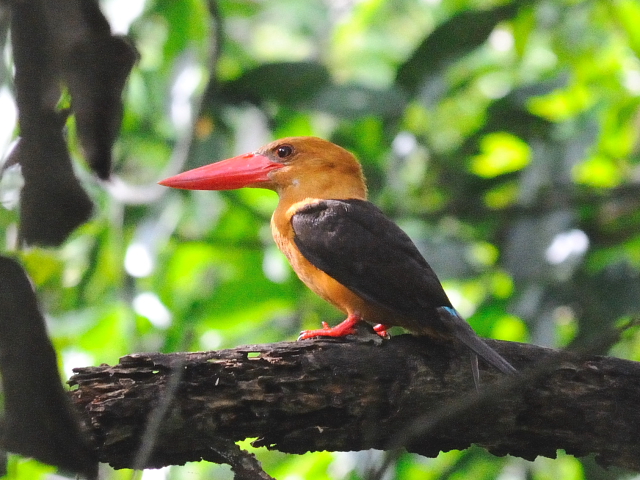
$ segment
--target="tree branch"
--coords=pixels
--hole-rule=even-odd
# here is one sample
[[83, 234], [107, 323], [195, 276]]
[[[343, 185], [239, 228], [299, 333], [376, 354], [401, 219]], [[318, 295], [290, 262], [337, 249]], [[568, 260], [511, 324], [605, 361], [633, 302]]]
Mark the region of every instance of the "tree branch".
[[[78, 387], [71, 393], [96, 443], [100, 459], [117, 468], [155, 467], [201, 460], [229, 463], [229, 455], [220, 452], [219, 445], [255, 437], [254, 445], [291, 453], [326, 450], [335, 451], [402, 448], [427, 456], [476, 444], [499, 456], [508, 454], [532, 460], [538, 456], [555, 457], [558, 448], [577, 456], [594, 454], [599, 463], [640, 470], [640, 409], [636, 408], [640, 392], [640, 363], [606, 357], [587, 357], [525, 344], [494, 341], [487, 342], [522, 372], [511, 378], [482, 365], [481, 391], [474, 391], [468, 352], [451, 344], [435, 343], [427, 338], [401, 335], [386, 341], [359, 338], [355, 341], [316, 340], [247, 346], [212, 352], [164, 354], [134, 354], [122, 358], [120, 365], [79, 368], [68, 383]], [[156, 423], [153, 449], [140, 444], [148, 421], [159, 404], [164, 409], [163, 422]], [[144, 464], [137, 464], [137, 451], [146, 450]], [[176, 388], [170, 387], [173, 375], [180, 375]]]

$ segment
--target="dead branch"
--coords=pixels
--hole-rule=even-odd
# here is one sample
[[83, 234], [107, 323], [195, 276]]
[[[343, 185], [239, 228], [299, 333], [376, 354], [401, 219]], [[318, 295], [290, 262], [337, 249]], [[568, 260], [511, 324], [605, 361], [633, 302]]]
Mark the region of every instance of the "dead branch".
[[[200, 460], [229, 463], [220, 445], [257, 437], [253, 444], [290, 453], [400, 448], [427, 456], [436, 456], [439, 452], [479, 445], [498, 456], [509, 454], [531, 460], [539, 456], [555, 457], [558, 448], [576, 456], [595, 455], [599, 463], [640, 470], [640, 409], [636, 408], [640, 392], [640, 364], [610, 357], [583, 356], [514, 342], [489, 341], [490, 345], [520, 370], [521, 374], [509, 378], [482, 365], [482, 389], [474, 391], [468, 353], [455, 347], [402, 334], [387, 341], [367, 340], [315, 340], [247, 346], [212, 352], [164, 354], [136, 354], [123, 357], [119, 365], [80, 368], [71, 379], [72, 395], [94, 440], [101, 460], [115, 467], [158, 467]], [[136, 463], [148, 420], [163, 403], [162, 422], [157, 422], [152, 448], [147, 444], [143, 464]]]

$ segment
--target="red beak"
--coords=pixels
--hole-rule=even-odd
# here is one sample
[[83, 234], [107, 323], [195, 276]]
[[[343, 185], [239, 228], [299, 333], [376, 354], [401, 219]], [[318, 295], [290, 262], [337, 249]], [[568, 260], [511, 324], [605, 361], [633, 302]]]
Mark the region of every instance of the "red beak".
[[161, 181], [158, 184], [178, 189], [199, 190], [230, 190], [270, 181], [268, 173], [285, 165], [271, 161], [267, 156], [255, 153], [249, 153], [187, 171]]

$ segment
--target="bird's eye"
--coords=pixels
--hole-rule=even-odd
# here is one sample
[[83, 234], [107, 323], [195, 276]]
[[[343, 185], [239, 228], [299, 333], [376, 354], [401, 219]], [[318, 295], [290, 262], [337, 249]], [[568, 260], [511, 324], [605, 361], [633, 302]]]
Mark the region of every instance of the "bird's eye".
[[278, 147], [277, 146], [276, 153], [279, 158], [286, 158], [293, 154], [293, 147], [289, 145], [283, 145]]

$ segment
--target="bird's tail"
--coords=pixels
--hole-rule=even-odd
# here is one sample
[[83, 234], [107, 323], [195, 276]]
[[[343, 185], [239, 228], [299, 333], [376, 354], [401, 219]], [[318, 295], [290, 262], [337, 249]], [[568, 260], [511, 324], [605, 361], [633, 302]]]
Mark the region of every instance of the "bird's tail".
[[514, 374], [518, 371], [506, 360], [494, 350], [490, 347], [479, 337], [468, 323], [459, 315], [455, 309], [448, 307], [439, 307], [437, 310], [441, 319], [450, 330], [454, 336], [476, 354], [488, 363], [503, 373], [508, 374]]

